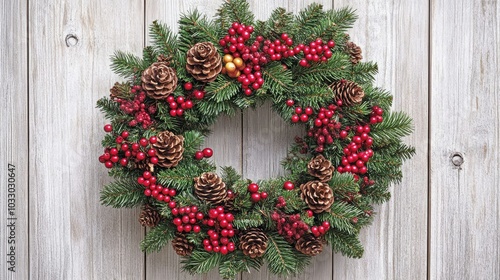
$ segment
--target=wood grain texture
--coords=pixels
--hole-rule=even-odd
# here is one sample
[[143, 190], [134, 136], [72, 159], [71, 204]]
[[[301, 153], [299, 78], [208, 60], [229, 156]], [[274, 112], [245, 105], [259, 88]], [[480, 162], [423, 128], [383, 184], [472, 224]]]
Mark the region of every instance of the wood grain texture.
[[[496, 1], [455, 1], [437, 0], [432, 2], [431, 13], [432, 82], [431, 91], [431, 181], [431, 226], [430, 279], [500, 279], [500, 273], [500, 189], [500, 163], [498, 155], [500, 148], [500, 105], [499, 101], [500, 83], [500, 49], [498, 44], [500, 36], [500, 3]], [[455, 166], [452, 162], [454, 153], [462, 153], [463, 165]], [[459, 158], [455, 158], [454, 162], [459, 164]]]
[[[272, 109], [270, 103], [267, 103], [255, 110], [248, 110], [244, 112], [243, 129], [243, 176], [255, 181], [286, 174], [280, 164], [280, 163], [287, 153], [287, 149], [294, 141], [294, 136], [303, 136], [305, 132], [305, 128], [299, 125], [291, 126], [280, 118]], [[266, 20], [275, 8], [282, 7], [291, 12], [296, 13], [309, 5], [313, 1], [292, 1], [280, 0], [266, 1], [264, 6], [262, 1], [255, 0], [250, 2], [250, 8], [254, 13], [257, 19], [262, 20]], [[311, 264], [304, 273], [291, 279], [331, 279], [332, 273], [332, 253], [329, 247], [321, 255], [314, 258]], [[253, 271], [249, 274], [246, 273], [242, 274], [242, 279], [246, 280], [255, 279], [277, 279], [264, 266], [259, 272]], [[332, 8], [332, 0], [314, 1], [323, 5], [325, 9]]]
[[[214, 152], [213, 161], [218, 167], [223, 166], [231, 166], [240, 172], [242, 171], [242, 117], [239, 112], [234, 116], [221, 116], [217, 122], [212, 128], [212, 134], [205, 140], [204, 147], [211, 147]], [[223, 1], [180, 0], [170, 1], [147, 0], [146, 3], [146, 12], [145, 23], [147, 27], [155, 20], [159, 20], [168, 25], [173, 32], [178, 33], [178, 26], [177, 22], [182, 14], [195, 9], [204, 14], [210, 19], [214, 17], [217, 9]], [[192, 276], [182, 271], [179, 263], [181, 259], [173, 250], [169, 244], [162, 251], [152, 254], [146, 256], [146, 279], [163, 279], [167, 274], [170, 279], [220, 279], [217, 269], [205, 275], [196, 276]]]
[[[3, 1], [0, 10], [1, 23], [0, 28], [0, 83], [4, 88], [1, 95], [3, 100], [0, 104], [0, 154], [2, 155], [0, 163], [0, 206], [0, 221], [0, 279], [27, 279], [29, 266], [28, 243], [28, 176], [25, 176], [28, 172], [28, 84], [27, 69], [28, 65], [27, 48], [27, 0], [22, 1]], [[9, 174], [10, 164], [14, 165], [13, 178]]]
[[103, 184], [109, 181], [105, 168], [96, 160], [102, 151], [100, 140], [104, 135], [102, 128], [106, 121], [95, 107], [96, 100], [109, 93], [109, 89], [118, 78], [109, 70], [109, 57], [117, 49], [141, 53], [143, 33], [143, 1], [107, 1], [103, 2], [71, 0], [63, 2], [29, 1], [29, 52], [30, 90], [29, 94], [30, 154], [30, 279], [141, 279], [144, 273], [144, 260], [138, 245], [143, 237], [144, 231], [137, 221], [138, 210], [114, 210], [100, 205], [99, 194]]
[[425, 279], [427, 271], [427, 185], [428, 177], [427, 166], [428, 154], [427, 149], [428, 127], [428, 1], [381, 1], [363, 0], [351, 1], [335, 0], [334, 5], [336, 9], [347, 5], [357, 10], [359, 18], [350, 32], [352, 40], [362, 48], [364, 60], [378, 62], [379, 73], [375, 84], [388, 90], [394, 95], [394, 110], [407, 112], [414, 120], [415, 132], [404, 141], [416, 147], [417, 154], [403, 167], [404, 181], [391, 188], [392, 200], [376, 208], [377, 215], [372, 225], [362, 230], [361, 239], [365, 249], [364, 257], [358, 260], [346, 258], [336, 253], [335, 258], [333, 279]]

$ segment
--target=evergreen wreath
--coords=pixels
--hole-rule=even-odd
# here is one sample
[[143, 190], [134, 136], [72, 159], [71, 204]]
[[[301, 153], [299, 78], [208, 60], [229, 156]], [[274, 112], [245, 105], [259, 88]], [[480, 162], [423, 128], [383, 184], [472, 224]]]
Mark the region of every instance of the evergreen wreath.
[[[141, 249], [147, 252], [158, 251], [170, 241], [176, 253], [182, 256], [183, 269], [191, 273], [205, 273], [217, 267], [222, 278], [234, 278], [236, 274], [251, 268], [259, 269], [265, 262], [272, 273], [282, 276], [299, 273], [307, 265], [312, 257], [321, 253], [325, 244], [349, 257], [360, 258], [364, 251], [358, 237], [361, 229], [373, 220], [373, 204], [383, 203], [390, 198], [389, 185], [402, 179], [401, 164], [414, 154], [414, 148], [403, 143], [401, 138], [412, 133], [411, 118], [402, 112], [390, 112], [392, 97], [386, 90], [372, 86], [378, 65], [371, 62], [362, 62], [361, 48], [351, 42], [346, 32], [357, 18], [350, 8], [324, 11], [320, 4], [312, 4], [295, 16], [282, 8], [275, 9], [267, 21], [256, 21], [245, 0], [226, 0], [218, 11], [215, 21], [210, 21], [196, 10], [181, 17], [179, 35], [173, 34], [167, 26], [155, 21], [150, 28], [152, 46], [145, 47], [142, 59], [128, 53], [116, 52], [112, 59], [112, 70], [128, 80], [113, 86], [110, 96], [98, 100], [97, 105], [111, 123], [103, 127], [107, 133], [102, 142], [105, 151], [99, 158], [115, 179], [101, 191], [101, 204], [114, 207], [143, 207], [138, 221], [150, 228], [141, 244]], [[208, 160], [214, 152], [209, 148], [199, 150], [210, 127], [221, 114], [233, 115], [243, 109], [258, 106], [266, 101], [271, 101], [274, 109], [286, 122], [306, 128], [303, 137], [297, 137], [282, 165], [289, 175], [256, 182], [244, 179], [231, 167], [223, 167], [220, 176], [216, 172], [216, 166]]]

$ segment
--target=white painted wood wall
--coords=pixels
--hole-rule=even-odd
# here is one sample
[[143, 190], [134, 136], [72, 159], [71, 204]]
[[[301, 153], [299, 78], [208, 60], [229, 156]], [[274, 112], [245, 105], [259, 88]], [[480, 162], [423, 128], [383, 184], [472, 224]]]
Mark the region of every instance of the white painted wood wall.
[[[216, 273], [195, 277], [180, 272], [177, 256], [168, 247], [160, 253], [144, 256], [138, 245], [145, 232], [137, 221], [138, 211], [106, 208], [99, 204], [99, 190], [108, 179], [105, 169], [97, 162], [105, 120], [95, 107], [97, 99], [108, 94], [108, 90], [117, 78], [109, 69], [109, 56], [117, 49], [140, 54], [145, 41], [147, 27], [155, 19], [160, 19], [175, 28], [181, 13], [196, 8], [212, 17], [222, 1], [184, 0], [118, 0], [94, 1], [2, 0], [0, 6], [0, 82], [1, 92], [0, 110], [1, 130], [0, 153], [0, 279], [219, 279]], [[372, 226], [362, 231], [362, 240], [366, 249], [364, 258], [359, 260], [348, 259], [328, 251], [322, 254], [305, 273], [294, 279], [500, 279], [500, 162], [500, 2], [495, 0], [349, 0], [320, 0], [326, 8], [349, 5], [357, 9], [360, 18], [351, 33], [353, 40], [363, 48], [363, 56], [380, 64], [376, 83], [395, 94], [394, 109], [407, 111], [415, 121], [415, 133], [405, 141], [417, 147], [417, 155], [404, 165], [404, 181], [393, 188], [391, 201], [377, 208], [378, 213]], [[282, 173], [279, 163], [295, 134], [267, 106], [235, 118], [220, 120], [207, 145], [213, 147], [218, 165], [232, 165], [254, 180]], [[15, 235], [16, 273], [8, 271], [9, 230], [7, 226], [8, 164], [15, 165], [16, 224]], [[258, 18], [265, 19], [275, 7], [282, 6], [295, 12], [311, 2], [303, 0], [251, 0], [251, 6]], [[240, 276], [243, 280], [274, 279], [264, 270]]]

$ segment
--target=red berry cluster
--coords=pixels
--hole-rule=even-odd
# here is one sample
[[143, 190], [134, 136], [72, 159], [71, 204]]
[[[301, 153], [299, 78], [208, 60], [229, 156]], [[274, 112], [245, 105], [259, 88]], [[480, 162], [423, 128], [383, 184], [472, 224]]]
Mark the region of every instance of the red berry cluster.
[[[202, 90], [196, 89], [192, 91], [192, 98], [197, 99], [195, 100], [200, 100], [204, 98], [205, 94], [206, 93]], [[187, 91], [191, 91], [193, 88], [193, 84], [190, 82], [186, 82], [184, 85], [184, 89]]]
[[370, 124], [375, 124], [380, 123], [383, 121], [383, 117], [382, 116], [384, 112], [383, 109], [378, 106], [373, 106], [370, 118]]
[[176, 208], [171, 209], [171, 212], [174, 217], [173, 222], [174, 225], [177, 226], [177, 231], [182, 233], [183, 232], [188, 233], [192, 231], [198, 233], [202, 230], [198, 223], [204, 219], [204, 214], [198, 210], [196, 205], [191, 206]]
[[309, 121], [309, 116], [311, 116], [314, 112], [314, 110], [310, 107], [303, 108], [298, 106], [294, 110], [295, 114], [292, 115], [291, 120], [293, 123], [302, 122], [304, 123]]
[[275, 212], [271, 215], [271, 219], [276, 223], [278, 233], [284, 237], [289, 243], [293, 243], [299, 239], [303, 235], [308, 232], [309, 226], [301, 220], [299, 214], [289, 215], [283, 213]]
[[286, 207], [287, 204], [283, 196], [279, 196], [277, 199], [276, 208], [282, 208]]
[[268, 197], [268, 193], [266, 192], [260, 192], [259, 194], [259, 187], [257, 184], [253, 183], [250, 183], [247, 188], [248, 190], [251, 194], [251, 198], [252, 202], [256, 203], [260, 201], [261, 199], [265, 199]]
[[157, 109], [156, 104], [151, 104], [149, 105], [145, 103], [146, 98], [146, 94], [139, 85], [131, 86], [131, 92], [135, 98], [132, 100], [124, 99], [119, 97], [112, 99], [120, 105], [119, 108], [127, 114], [134, 116], [134, 119], [129, 122], [129, 125], [133, 127], [141, 123], [144, 129], [148, 128], [153, 122], [151, 116], [151, 115], [156, 113]]
[[[321, 38], [318, 39], [309, 43], [309, 45], [300, 44], [294, 49], [295, 55], [303, 51], [304, 58], [299, 61], [299, 65], [303, 67], [308, 67], [310, 66], [309, 62], [320, 62], [320, 61], [324, 62], [331, 58], [333, 54], [331, 48], [335, 47], [335, 43], [332, 39], [325, 44]], [[299, 52], [296, 51], [299, 50]]]
[[328, 221], [324, 221], [321, 226], [312, 226], [311, 229], [311, 233], [316, 237], [318, 237], [325, 234], [330, 228], [330, 224]]
[[210, 148], [206, 148], [201, 151], [199, 151], [195, 152], [195, 156], [194, 154], [195, 159], [200, 160], [204, 158], [209, 158], [213, 156], [213, 150]]
[[157, 184], [157, 179], [152, 173], [148, 171], [144, 171], [141, 177], [138, 177], [137, 181], [139, 185], [145, 186], [144, 195], [154, 197], [159, 201], [163, 201], [167, 203], [171, 202], [176, 194], [177, 193], [175, 189], [170, 189], [159, 184]]
[[[357, 174], [366, 174], [368, 170], [366, 164], [373, 155], [373, 150], [370, 148], [373, 144], [373, 139], [369, 135], [370, 129], [369, 125], [361, 125], [354, 127], [355, 132], [355, 136], [352, 137], [352, 141], [343, 149], [344, 155], [341, 159], [341, 166], [337, 166], [337, 170], [340, 174], [346, 172], [355, 174], [355, 179], [358, 180], [359, 178]], [[348, 132], [344, 130], [339, 134], [344, 135]]]
[[219, 252], [224, 255], [235, 250], [235, 245], [229, 238], [233, 237], [235, 233], [232, 222], [234, 221], [234, 216], [230, 213], [225, 213], [224, 207], [218, 206], [220, 207], [214, 208], [209, 210], [208, 215], [208, 219], [203, 219], [203, 224], [213, 228], [213, 229], [208, 230], [207, 235], [208, 233], [209, 238], [203, 240], [203, 243], [205, 251], [218, 253]]
[[167, 101], [169, 105], [170, 110], [169, 112], [170, 116], [175, 117], [181, 117], [184, 113], [184, 111], [192, 108], [193, 107], [193, 103], [190, 99], [186, 100], [184, 96], [179, 96], [176, 98], [171, 95], [167, 97]]
[[[258, 36], [254, 42], [249, 46], [245, 44], [250, 38], [254, 30], [254, 26], [247, 26], [238, 22], [234, 22], [228, 30], [228, 34], [218, 42], [224, 49], [224, 53], [232, 55], [227, 60], [228, 64], [225, 68], [229, 75], [239, 80], [246, 95], [251, 95], [253, 91], [259, 89], [265, 81], [262, 79], [261, 66], [267, 64], [268, 59], [263, 52], [259, 51], [263, 40], [264, 40], [262, 36]], [[242, 58], [241, 64], [239, 61], [233, 63], [233, 58]], [[239, 70], [233, 69], [235, 67], [242, 68], [243, 73], [240, 73]]]
[[[129, 132], [124, 130], [120, 135], [116, 136], [115, 141], [117, 145], [114, 147], [107, 147], [99, 158], [99, 161], [104, 164], [106, 168], [112, 168], [117, 163], [124, 167], [127, 166], [130, 160], [137, 162], [146, 160], [153, 164], [157, 164], [158, 160], [156, 156], [156, 150], [150, 147], [149, 144], [154, 144], [157, 140], [155, 136], [153, 136], [148, 140], [144, 137], [137, 143], [128, 142]], [[107, 132], [112, 132], [112, 126], [108, 123], [103, 129]]]
[[307, 136], [314, 137], [318, 146], [316, 148], [316, 152], [322, 153], [325, 145], [329, 145], [333, 143], [335, 138], [336, 138], [341, 127], [341, 123], [335, 120], [334, 116], [337, 106], [331, 104], [326, 108], [322, 107], [314, 120], [314, 127], [309, 128]]
[[278, 61], [283, 58], [287, 58], [293, 56], [297, 54], [292, 46], [294, 42], [293, 42], [292, 38], [290, 38], [288, 34], [284, 33], [280, 35], [280, 39], [276, 39], [273, 43], [269, 40], [265, 40], [264, 43], [263, 51], [269, 56], [270, 60], [274, 61]]

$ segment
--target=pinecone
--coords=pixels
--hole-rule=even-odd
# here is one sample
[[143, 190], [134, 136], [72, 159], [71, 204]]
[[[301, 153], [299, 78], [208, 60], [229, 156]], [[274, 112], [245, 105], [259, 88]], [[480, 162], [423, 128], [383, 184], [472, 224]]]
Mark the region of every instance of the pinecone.
[[324, 157], [324, 156], [320, 154], [312, 159], [311, 160], [308, 164], [307, 169], [308, 167], [308, 173], [313, 176], [318, 178], [321, 182], [327, 182], [331, 180], [333, 174], [334, 168], [330, 161], [325, 158]]
[[310, 234], [305, 234], [299, 239], [298, 239], [296, 245], [295, 243], [295, 248], [300, 252], [308, 256], [315, 256], [321, 253], [323, 249], [323, 245], [320, 239], [317, 238]]
[[224, 204], [227, 199], [227, 190], [225, 184], [222, 180], [217, 174], [209, 172], [205, 172], [198, 177], [193, 178], [195, 182], [194, 187], [194, 193], [198, 198], [207, 202], [214, 205], [220, 205]]
[[136, 169], [140, 169], [138, 170], [145, 171], [154, 172], [154, 164], [151, 163], [148, 157], [147, 159], [140, 161], [134, 161], [133, 163], [133, 167]]
[[184, 137], [181, 135], [175, 135], [169, 131], [162, 131], [157, 136], [157, 142], [152, 145], [156, 152], [158, 159], [158, 166], [169, 168], [175, 167], [183, 157], [184, 147]]
[[346, 45], [346, 49], [350, 56], [351, 57], [350, 60], [352, 64], [356, 64], [363, 58], [362, 56], [362, 52], [361, 48], [354, 43], [352, 42], [347, 42]]
[[331, 189], [328, 184], [318, 181], [310, 181], [300, 186], [301, 194], [302, 201], [303, 199], [314, 213], [320, 213], [326, 211], [330, 208], [334, 201], [333, 191]]
[[142, 81], [142, 87], [146, 93], [150, 98], [157, 99], [164, 99], [170, 95], [177, 87], [178, 79], [176, 73], [174, 69], [168, 66], [169, 64], [166, 62], [160, 61], [162, 62], [156, 62], [151, 65], [143, 71], [141, 79]]
[[175, 238], [172, 241], [172, 246], [176, 253], [181, 256], [186, 256], [191, 254], [194, 248], [194, 245], [188, 241], [185, 235], [180, 233], [177, 233]]
[[204, 82], [210, 82], [215, 80], [217, 75], [221, 72], [222, 68], [222, 59], [214, 45], [210, 42], [201, 42], [196, 44], [187, 52], [187, 62], [186, 66], [187, 72], [191, 74], [196, 80]]
[[355, 104], [357, 104], [361, 102], [364, 96], [364, 92], [362, 88], [354, 82], [346, 80], [341, 80], [336, 82], [331, 85], [334, 95], [334, 100], [341, 100], [343, 105], [348, 106]]
[[240, 244], [239, 246], [244, 254], [253, 258], [259, 257], [263, 256], [266, 250], [267, 246], [268, 238], [262, 230], [258, 228], [250, 228], [243, 234], [239, 238]]
[[152, 207], [148, 204], [145, 204], [142, 208], [142, 210], [140, 216], [139, 221], [142, 226], [154, 227], [154, 226], [158, 225], [159, 222], [161, 218], [157, 210]]

